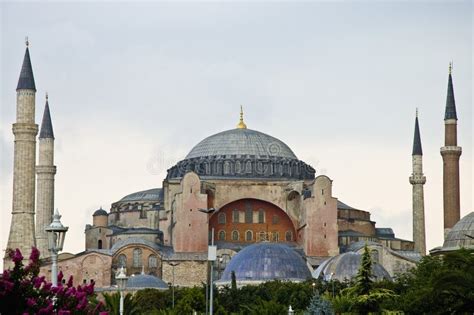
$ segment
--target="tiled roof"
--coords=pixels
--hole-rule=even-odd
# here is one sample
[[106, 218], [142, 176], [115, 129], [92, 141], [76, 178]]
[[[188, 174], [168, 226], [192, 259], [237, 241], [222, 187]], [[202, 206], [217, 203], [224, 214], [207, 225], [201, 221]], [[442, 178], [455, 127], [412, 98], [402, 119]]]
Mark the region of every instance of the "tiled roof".
[[298, 159], [290, 148], [283, 142], [269, 135], [250, 129], [241, 129], [237, 128], [218, 133], [206, 138], [196, 145], [188, 154], [185, 159], [212, 156], [226, 156], [230, 157], [234, 155], [246, 156], [244, 155], [253, 156], [256, 158], [265, 157], [280, 157], [292, 159]]

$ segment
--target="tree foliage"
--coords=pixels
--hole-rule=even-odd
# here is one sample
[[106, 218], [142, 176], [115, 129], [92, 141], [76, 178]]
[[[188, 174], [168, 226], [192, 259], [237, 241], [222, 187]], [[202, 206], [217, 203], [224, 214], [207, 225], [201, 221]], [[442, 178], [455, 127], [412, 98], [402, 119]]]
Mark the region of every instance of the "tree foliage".
[[64, 286], [62, 282], [63, 275], [61, 271], [58, 275], [58, 287], [52, 287], [52, 283], [46, 281], [44, 276], [39, 276], [40, 267], [39, 252], [36, 248], [32, 248], [31, 254], [29, 258], [29, 264], [25, 267], [23, 264], [23, 257], [19, 249], [13, 250], [9, 250], [8, 254], [14, 265], [13, 269], [9, 270], [4, 270], [0, 283], [0, 314], [64, 314], [98, 314], [103, 308], [103, 304], [97, 301], [94, 294], [94, 284], [74, 287], [72, 275]]

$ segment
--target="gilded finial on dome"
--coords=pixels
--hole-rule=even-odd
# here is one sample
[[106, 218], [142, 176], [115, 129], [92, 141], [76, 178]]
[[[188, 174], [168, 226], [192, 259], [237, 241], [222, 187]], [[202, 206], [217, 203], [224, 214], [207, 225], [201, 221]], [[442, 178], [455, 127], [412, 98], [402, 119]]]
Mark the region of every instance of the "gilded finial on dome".
[[449, 73], [451, 76], [452, 72], [453, 64], [452, 60], [449, 64]]
[[244, 124], [243, 115], [243, 108], [241, 104], [240, 115], [240, 120], [237, 126], [238, 129], [247, 129], [247, 127], [245, 123]]

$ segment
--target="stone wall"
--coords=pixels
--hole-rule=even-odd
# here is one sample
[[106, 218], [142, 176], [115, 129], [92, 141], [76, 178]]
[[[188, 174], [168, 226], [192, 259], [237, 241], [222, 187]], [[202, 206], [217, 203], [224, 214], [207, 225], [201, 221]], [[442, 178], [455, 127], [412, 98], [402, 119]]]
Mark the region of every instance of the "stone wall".
[[[207, 275], [207, 261], [191, 261], [169, 261], [172, 263], [178, 263], [178, 265], [174, 267], [174, 278], [175, 286], [181, 286], [185, 287], [196, 286], [201, 286], [202, 283], [206, 283]], [[167, 261], [163, 263], [162, 274], [162, 280], [168, 283], [172, 283], [173, 279], [173, 267]]]
[[[80, 285], [84, 283], [89, 283], [94, 280], [96, 287], [109, 287], [111, 284], [111, 271], [112, 257], [101, 253], [93, 252], [81, 254], [63, 260], [59, 260], [58, 265], [58, 271], [62, 271], [66, 282], [70, 276], [73, 276], [73, 282], [74, 286]], [[49, 282], [51, 278], [51, 265], [50, 263], [42, 265], [40, 269], [40, 275], [44, 275]]]

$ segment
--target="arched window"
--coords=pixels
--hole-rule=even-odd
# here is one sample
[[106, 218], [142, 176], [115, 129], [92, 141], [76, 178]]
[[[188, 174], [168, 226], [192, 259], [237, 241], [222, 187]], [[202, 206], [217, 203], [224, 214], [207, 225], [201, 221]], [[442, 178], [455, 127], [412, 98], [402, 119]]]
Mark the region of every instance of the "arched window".
[[262, 232], [259, 232], [258, 236], [258, 240], [261, 241], [267, 241], [267, 233], [264, 231], [260, 231]]
[[237, 230], [233, 230], [235, 231], [232, 231], [232, 240], [235, 241], [239, 241], [239, 232]]
[[226, 224], [226, 214], [224, 213], [219, 213], [218, 216], [218, 224]]
[[133, 267], [141, 267], [142, 265], [142, 250], [139, 248], [135, 248], [133, 251]]
[[259, 209], [258, 216], [258, 223], [264, 223], [265, 219], [265, 213], [264, 209]]
[[235, 209], [234, 209], [232, 213], [233, 217], [232, 218], [232, 222], [235, 223], [239, 223], [239, 210]]
[[246, 238], [245, 236], [246, 241], [253, 241], [253, 232], [249, 230], [247, 231], [246, 232]]
[[253, 212], [252, 207], [251, 209], [250, 207], [245, 210], [245, 223], [253, 223]]
[[230, 174], [231, 172], [231, 166], [229, 161], [225, 161], [224, 164], [224, 174]]
[[279, 240], [279, 232], [274, 231], [273, 233], [272, 231], [272, 241], [274, 242], [278, 242]]
[[127, 259], [126, 255], [122, 254], [121, 253], [118, 257], [118, 267], [126, 267], [127, 263]]
[[293, 236], [292, 231], [286, 231], [285, 235], [285, 239], [288, 243], [289, 242], [293, 241]]
[[102, 249], [102, 240], [98, 240], [98, 249]]
[[223, 241], [225, 241], [226, 237], [226, 234], [224, 230], [220, 230], [218, 234], [218, 240]]
[[252, 166], [251, 161], [247, 161], [246, 164], [246, 168], [245, 166], [246, 170], [245, 169], [246, 173], [252, 173]]
[[152, 254], [148, 258], [148, 267], [151, 268], [157, 268], [157, 256]]

